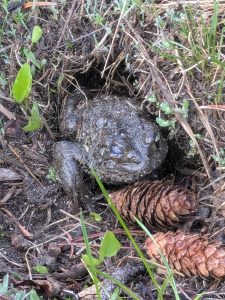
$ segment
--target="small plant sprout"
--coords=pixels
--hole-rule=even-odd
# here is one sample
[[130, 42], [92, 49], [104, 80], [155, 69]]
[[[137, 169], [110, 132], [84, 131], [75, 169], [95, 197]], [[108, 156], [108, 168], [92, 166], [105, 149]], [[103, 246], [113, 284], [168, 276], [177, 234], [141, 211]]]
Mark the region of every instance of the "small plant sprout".
[[95, 222], [101, 222], [102, 220], [102, 218], [100, 214], [93, 212], [92, 213], [91, 211], [90, 216]]
[[169, 115], [173, 114], [173, 111], [170, 105], [166, 102], [162, 102], [160, 105], [160, 109], [167, 115]]
[[185, 119], [186, 118], [188, 117], [189, 109], [190, 102], [186, 99], [183, 100], [182, 109], [181, 107], [180, 111]]
[[[31, 91], [32, 81], [32, 77], [30, 65], [26, 62], [20, 69], [17, 75], [12, 89], [13, 97], [16, 103], [22, 104], [29, 96]], [[37, 103], [33, 101], [33, 105], [31, 111], [31, 115], [28, 121], [28, 124], [24, 127], [23, 128], [24, 131], [29, 132], [34, 131], [41, 128], [42, 127], [42, 123]]]
[[33, 52], [26, 48], [23, 50], [24, 54], [29, 61], [39, 69], [41, 69], [46, 62], [46, 60], [44, 59], [40, 62], [37, 60]]
[[[28, 60], [29, 61], [34, 65], [32, 69], [33, 71], [35, 65], [38, 69], [41, 69], [46, 63], [47, 62], [46, 59], [42, 59], [41, 61], [37, 60], [34, 54], [30, 49], [24, 47], [23, 52], [25, 56]], [[31, 45], [37, 44], [41, 38], [43, 33], [42, 29], [38, 26], [36, 26], [38, 25], [34, 26], [32, 33], [31, 42], [32, 43]]]
[[[24, 50], [24, 54], [28, 61], [27, 63], [23, 64], [17, 74], [12, 90], [13, 97], [16, 103], [23, 104], [28, 98], [30, 94], [32, 85], [32, 73], [31, 68], [35, 66], [41, 69], [46, 62], [46, 60], [43, 60], [40, 62], [37, 61], [33, 52], [26, 48]], [[26, 132], [31, 132], [40, 129], [42, 126], [42, 122], [37, 103], [33, 101], [31, 112], [31, 114], [29, 118], [28, 123], [23, 129]], [[31, 39], [32, 45], [37, 43], [40, 39], [43, 33], [42, 29], [38, 26], [34, 26], [32, 33], [32, 37]], [[30, 67], [30, 61], [34, 65]]]
[[[121, 247], [121, 245], [120, 243], [115, 236], [113, 232], [109, 231], [108, 230], [105, 234], [100, 246], [99, 254], [99, 258], [98, 259], [94, 258], [94, 262], [95, 266], [97, 266], [101, 264], [104, 260], [106, 258], [110, 257], [115, 256]], [[88, 265], [90, 265], [90, 261], [88, 255], [86, 254], [84, 255], [82, 255], [82, 260]]]
[[48, 272], [48, 268], [45, 266], [41, 265], [37, 265], [33, 267], [33, 270], [38, 273], [41, 274], [47, 274]]
[[52, 166], [50, 166], [48, 170], [48, 174], [47, 174], [46, 178], [54, 182], [58, 181], [57, 180], [57, 177], [55, 168]]
[[17, 290], [17, 289], [10, 286], [9, 281], [9, 275], [7, 274], [3, 277], [3, 281], [0, 285], [0, 299], [5, 299], [24, 300], [40, 300], [44, 298], [38, 296], [35, 290], [33, 289], [29, 292], [28, 293], [24, 290]]
[[157, 124], [161, 127], [169, 127], [174, 129], [175, 127], [176, 121], [174, 120], [166, 120], [160, 117], [157, 117], [156, 120]]
[[33, 105], [31, 111], [31, 115], [29, 119], [28, 124], [22, 129], [26, 132], [32, 132], [37, 130], [41, 128], [42, 126], [42, 122], [38, 107], [37, 103], [35, 102], [33, 102]]
[[215, 161], [219, 163], [220, 165], [225, 166], [225, 149], [220, 148], [219, 151], [219, 155], [212, 155], [212, 157], [214, 160]]
[[95, 23], [98, 25], [104, 26], [105, 21], [104, 17], [103, 17], [99, 14], [97, 13], [94, 18]]
[[[190, 146], [189, 150], [187, 154], [187, 157], [194, 157], [198, 152], [197, 153], [197, 148], [195, 144], [192, 140], [189, 140], [189, 146]], [[196, 139], [201, 140], [202, 138], [203, 137], [199, 134], [195, 134]]]
[[37, 26], [34, 26], [32, 33], [32, 39], [31, 37], [32, 45], [38, 43], [38, 42], [41, 38], [43, 33], [43, 31], [40, 26], [36, 25]]
[[147, 101], [151, 103], [156, 103], [157, 105], [158, 101], [158, 100], [155, 94], [149, 94], [146, 98]]

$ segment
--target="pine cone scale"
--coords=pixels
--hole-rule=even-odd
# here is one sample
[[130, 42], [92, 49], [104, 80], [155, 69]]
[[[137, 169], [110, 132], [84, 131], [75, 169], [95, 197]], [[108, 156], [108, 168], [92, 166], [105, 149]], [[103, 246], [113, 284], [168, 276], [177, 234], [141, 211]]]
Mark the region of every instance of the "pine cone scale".
[[145, 180], [147, 181], [138, 182], [125, 188], [113, 193], [110, 195], [113, 202], [116, 206], [118, 210], [127, 221], [135, 222], [134, 216], [148, 226], [157, 226], [166, 229], [169, 227], [176, 227], [178, 223], [183, 221], [195, 211], [197, 204], [196, 195], [188, 189], [181, 189], [180, 187], [171, 185], [168, 181], [155, 181], [153, 182]]
[[[225, 276], [225, 248], [218, 243], [209, 241], [206, 236], [202, 236], [198, 234], [189, 234], [179, 231], [176, 232], [158, 233], [153, 236], [159, 248], [167, 259], [170, 267], [175, 269], [180, 272], [181, 272], [187, 276], [198, 275], [206, 277], [210, 277], [221, 278]], [[157, 250], [154, 242], [149, 237], [146, 241], [145, 246], [148, 255], [155, 261], [162, 263], [161, 257]]]

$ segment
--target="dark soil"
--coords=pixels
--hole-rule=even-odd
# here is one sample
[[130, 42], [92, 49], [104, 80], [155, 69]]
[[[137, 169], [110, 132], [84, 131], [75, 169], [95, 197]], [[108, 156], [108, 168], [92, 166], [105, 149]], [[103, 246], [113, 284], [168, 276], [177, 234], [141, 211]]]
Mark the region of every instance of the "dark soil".
[[[54, 11], [46, 7], [24, 10], [20, 7], [10, 12], [7, 19], [3, 21], [4, 11], [0, 11], [0, 23], [2, 27], [0, 55], [1, 71], [7, 79], [7, 85], [0, 85], [0, 102], [7, 111], [0, 111], [0, 167], [16, 172], [11, 177], [7, 174], [0, 182], [0, 277], [9, 272], [11, 283], [17, 288], [30, 290], [33, 286], [45, 299], [64, 299], [68, 296], [77, 300], [79, 293], [93, 284], [80, 256], [86, 252], [80, 222], [80, 215], [76, 212], [72, 198], [64, 193], [58, 182], [53, 182], [49, 176], [49, 169], [52, 165], [52, 147], [56, 141], [62, 139], [58, 130], [58, 119], [63, 98], [74, 91], [78, 87], [83, 89], [91, 95], [106, 93], [133, 97], [137, 96], [141, 105], [145, 106], [146, 90], [154, 89], [158, 96], [165, 97], [155, 81], [150, 78], [140, 94], [134, 85], [139, 81], [140, 86], [147, 78], [138, 72], [137, 63], [130, 61], [131, 69], [128, 69], [125, 59], [129, 43], [120, 31], [116, 37], [115, 44], [108, 59], [108, 69], [102, 74], [112, 38], [105, 30], [90, 21], [84, 10], [81, 2], [70, 1], [64, 6], [59, 3]], [[187, 156], [189, 149], [189, 138], [181, 125], [177, 124], [174, 137], [168, 141], [170, 148], [166, 163], [152, 175], [153, 179], [166, 177], [195, 190], [198, 194], [200, 204], [196, 219], [190, 220], [185, 229], [214, 235], [215, 239], [224, 242], [224, 210], [216, 210], [223, 202], [223, 189], [219, 181], [213, 181], [221, 176], [209, 154], [212, 144], [209, 139], [201, 140], [212, 177], [211, 185], [198, 153], [193, 159]], [[107, 230], [113, 230], [123, 247], [117, 256], [106, 261], [102, 268], [109, 273], [124, 266], [128, 263], [137, 266], [139, 261], [136, 253], [102, 196], [93, 178], [86, 176], [85, 183], [89, 191], [82, 208], [93, 253], [97, 255], [101, 239]], [[20, 106], [11, 101], [10, 90], [19, 67], [18, 62], [22, 63], [26, 61], [23, 54], [23, 48], [30, 48], [31, 30], [36, 23], [43, 28], [43, 36], [39, 43], [31, 48], [37, 60], [46, 59], [48, 63], [39, 71], [36, 67], [30, 100], [36, 100], [40, 107], [44, 122], [43, 128], [37, 132], [27, 134], [21, 129], [27, 122], [26, 116], [22, 111]], [[193, 299], [196, 294], [205, 292], [203, 299], [224, 299], [224, 282], [196, 277], [188, 279], [176, 275], [176, 280], [181, 299]], [[142, 299], [156, 299], [156, 292], [148, 276], [142, 271], [126, 284]], [[220, 135], [219, 145], [223, 145], [223, 113], [213, 124], [213, 131]], [[146, 234], [136, 226], [128, 225], [142, 249]], [[195, 126], [204, 136], [204, 128], [193, 110], [189, 116]], [[40, 265], [48, 267], [48, 274], [38, 274], [33, 268]], [[165, 62], [158, 62], [158, 67], [165, 73], [170, 73], [171, 69]], [[158, 269], [155, 275], [158, 282], [163, 283], [165, 270]], [[90, 217], [90, 210], [99, 213], [103, 221], [97, 222]], [[174, 87], [173, 93], [177, 92], [176, 84], [181, 78], [175, 76], [169, 81]], [[154, 118], [158, 115], [155, 108], [147, 103], [147, 108]], [[88, 288], [86, 294], [78, 299], [95, 299]], [[199, 80], [194, 93], [199, 93], [205, 85]], [[164, 299], [174, 299], [171, 288], [168, 288]], [[140, 25], [134, 13], [133, 23], [138, 33]], [[108, 48], [96, 47], [96, 39], [105, 43]], [[114, 31], [116, 15], [109, 15]], [[24, 14], [24, 23], [18, 21], [19, 12]], [[129, 57], [135, 58], [134, 48], [130, 47]], [[164, 129], [163, 134], [168, 137], [169, 131]], [[110, 186], [108, 190], [115, 190], [119, 187]], [[215, 120], [213, 112], [208, 118]], [[7, 116], [7, 112], [11, 112], [13, 116]], [[142, 71], [147, 67], [143, 64]]]

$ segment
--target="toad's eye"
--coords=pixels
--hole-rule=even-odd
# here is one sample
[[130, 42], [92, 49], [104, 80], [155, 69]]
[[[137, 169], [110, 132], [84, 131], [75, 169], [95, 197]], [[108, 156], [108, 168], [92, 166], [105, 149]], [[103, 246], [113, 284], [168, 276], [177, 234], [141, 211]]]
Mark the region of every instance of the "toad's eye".
[[122, 150], [121, 146], [117, 145], [113, 145], [111, 146], [111, 150], [110, 152], [112, 153], [110, 153], [112, 157], [118, 157], [118, 158], [123, 156], [124, 155], [123, 148]]

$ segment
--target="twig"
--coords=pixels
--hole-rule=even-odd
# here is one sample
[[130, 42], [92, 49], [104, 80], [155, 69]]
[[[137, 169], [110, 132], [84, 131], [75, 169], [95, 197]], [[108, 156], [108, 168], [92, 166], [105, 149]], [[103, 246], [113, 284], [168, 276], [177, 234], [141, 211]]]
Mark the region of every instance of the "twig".
[[73, 14], [75, 8], [75, 4], [79, 3], [75, 0], [73, 0], [72, 6], [71, 7], [69, 11], [69, 14], [66, 20], [60, 36], [58, 41], [56, 45], [56, 48], [58, 48], [61, 42], [63, 37], [64, 37], [66, 29], [70, 21]]
[[28, 253], [29, 255], [30, 250], [35, 249], [39, 247], [41, 247], [47, 243], [48, 243], [55, 240], [65, 236], [68, 233], [75, 230], [76, 228], [77, 230], [77, 225], [75, 226], [69, 230], [68, 230], [65, 232], [52, 238], [38, 244], [30, 247], [28, 248], [25, 254], [25, 259], [29, 275], [29, 277], [32, 281], [32, 274], [31, 269], [28, 258]]
[[2, 252], [0, 252], [0, 256], [5, 259], [5, 260], [11, 264], [24, 269], [24, 265], [22, 264], [17, 263], [12, 261], [5, 256]]
[[118, 33], [120, 23], [121, 23], [122, 18], [124, 18], [131, 9], [132, 7], [133, 9], [133, 4], [128, 11], [124, 13], [125, 8], [127, 3], [127, 0], [125, 0], [122, 8], [120, 16], [118, 20], [117, 24], [112, 40], [108, 54], [105, 62], [103, 70], [101, 76], [103, 79], [108, 63], [108, 61], [112, 51], [112, 47], [113, 48], [117, 33]]
[[61, 219], [51, 223], [52, 224], [47, 224], [49, 225], [45, 226], [44, 230], [46, 230], [46, 229], [56, 225], [57, 224], [61, 223], [68, 220], [69, 218], [70, 220], [70, 217], [66, 217], [62, 219]]
[[29, 9], [33, 7], [33, 6], [36, 7], [47, 7], [56, 6], [59, 4], [56, 2], [36, 2], [34, 6], [33, 3], [34, 2], [28, 2], [24, 4], [23, 4], [22, 8], [25, 9]]
[[20, 223], [17, 219], [11, 212], [4, 208], [0, 208], [0, 210], [1, 210], [7, 214], [10, 218], [12, 220], [13, 220], [20, 230], [23, 235], [27, 238], [29, 239], [33, 237], [33, 234], [32, 234], [22, 225]]
[[4, 205], [11, 197], [15, 191], [16, 190], [16, 186], [14, 185], [0, 201], [0, 207]]
[[7, 50], [12, 48], [13, 46], [13, 44], [12, 44], [10, 45], [9, 45], [0, 49], [0, 53], [1, 53]]
[[27, 171], [32, 177], [35, 181], [36, 180], [42, 187], [43, 185], [38, 179], [32, 172], [29, 168], [23, 161], [21, 157], [17, 152], [16, 149], [14, 149], [9, 143], [8, 146], [10, 150], [17, 158]]
[[4, 95], [0, 93], [0, 99], [2, 99], [10, 102], [14, 102], [13, 99], [10, 98], [5, 96]]
[[[60, 208], [60, 212], [73, 219], [79, 222], [80, 222], [80, 219], [77, 217], [61, 209]], [[90, 223], [85, 221], [85, 224], [89, 225], [89, 226], [97, 229], [100, 230], [101, 228]]]
[[202, 109], [215, 110], [225, 111], [225, 105], [207, 105], [205, 106], [200, 106], [199, 109]]
[[14, 113], [12, 113], [1, 104], [0, 105], [0, 112], [4, 114], [8, 119], [12, 120], [16, 120], [16, 117], [12, 114]]
[[43, 124], [48, 132], [52, 140], [55, 140], [55, 136], [47, 123], [47, 122], [43, 115], [42, 114], [41, 119], [43, 123]]
[[[214, 1], [215, 0], [203, 0], [199, 1], [193, 0], [182, 0], [180, 1], [167, 1], [166, 3], [162, 3], [156, 4], [153, 6], [156, 8], [166, 9], [174, 7], [176, 7], [180, 4], [184, 6], [187, 5], [196, 5], [205, 10], [208, 9], [208, 10], [213, 9]], [[225, 5], [225, 1], [224, 0], [220, 0], [220, 8], [222, 12], [223, 10], [223, 5]]]

